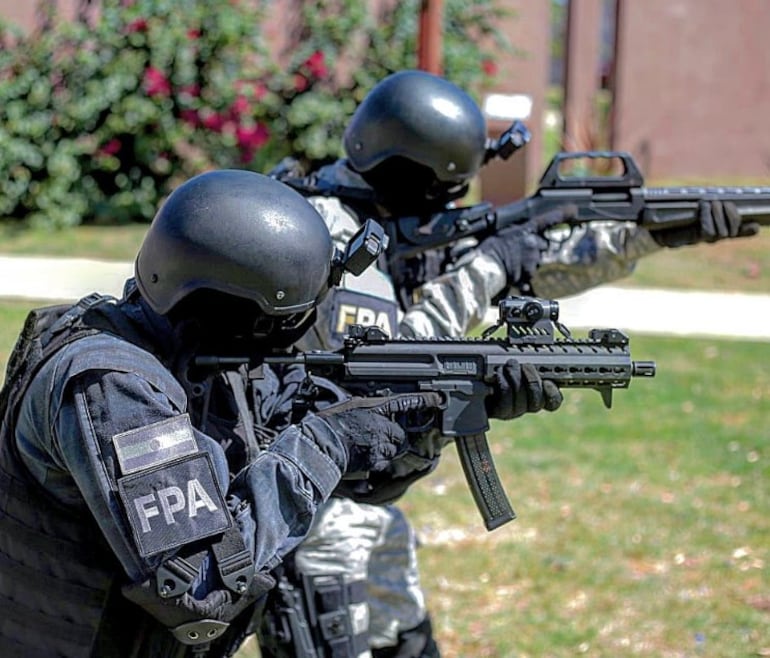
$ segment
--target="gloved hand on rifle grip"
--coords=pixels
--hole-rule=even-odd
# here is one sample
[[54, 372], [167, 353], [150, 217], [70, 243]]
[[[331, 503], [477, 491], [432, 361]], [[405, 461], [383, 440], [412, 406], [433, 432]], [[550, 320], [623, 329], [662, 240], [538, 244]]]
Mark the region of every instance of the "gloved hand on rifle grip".
[[760, 228], [759, 224], [755, 222], [743, 222], [737, 207], [731, 202], [715, 200], [703, 200], [699, 202], [698, 213], [698, 222], [691, 226], [682, 227], [652, 231], [652, 235], [658, 244], [664, 247], [674, 248], [696, 244], [700, 242], [712, 243], [723, 239], [741, 237], [749, 237], [757, 234]]
[[424, 393], [404, 394], [387, 397], [354, 397], [325, 408], [316, 415], [324, 420], [344, 446], [347, 453], [347, 473], [384, 470], [391, 461], [406, 450], [407, 433], [399, 421], [403, 423], [407, 414], [411, 412], [421, 412], [439, 408], [444, 400], [439, 393]]
[[533, 364], [526, 363], [522, 365], [516, 360], [511, 359], [494, 370], [492, 381], [493, 392], [487, 397], [486, 408], [489, 417], [504, 420], [514, 419], [526, 413], [534, 413], [543, 409], [553, 411], [559, 408], [563, 400], [562, 393], [553, 381], [542, 379]]
[[527, 283], [534, 274], [541, 261], [543, 252], [548, 249], [548, 242], [542, 235], [545, 230], [576, 216], [578, 210], [572, 203], [555, 209], [529, 219], [525, 224], [517, 224], [506, 227], [483, 240], [478, 247], [480, 251], [495, 260], [506, 273], [508, 287], [521, 288], [521, 283]]

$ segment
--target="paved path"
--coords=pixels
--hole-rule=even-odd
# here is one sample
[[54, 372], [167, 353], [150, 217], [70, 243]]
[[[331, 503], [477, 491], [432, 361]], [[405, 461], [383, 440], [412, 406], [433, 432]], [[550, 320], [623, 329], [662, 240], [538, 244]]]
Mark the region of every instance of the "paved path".
[[125, 280], [133, 274], [133, 264], [129, 263], [83, 259], [54, 259], [43, 257], [30, 257], [0, 256], [0, 298], [14, 298], [52, 301], [77, 299], [91, 292], [96, 291], [119, 295]]
[[[582, 294], [560, 300], [560, 318], [569, 329], [600, 327], [619, 328], [629, 333], [729, 337], [753, 340], [770, 340], [770, 294], [722, 293], [629, 288], [603, 286]], [[0, 256], [0, 298], [47, 300], [63, 300], [76, 299], [95, 290], [119, 296], [125, 279], [133, 274], [133, 263], [78, 259], [58, 259]], [[488, 317], [490, 324], [496, 318], [493, 310]]]
[[560, 319], [569, 327], [614, 327], [627, 330], [632, 334], [636, 333], [676, 335], [730, 337], [746, 339], [770, 340], [770, 294], [726, 293], [627, 288], [603, 286], [582, 294], [560, 300]]

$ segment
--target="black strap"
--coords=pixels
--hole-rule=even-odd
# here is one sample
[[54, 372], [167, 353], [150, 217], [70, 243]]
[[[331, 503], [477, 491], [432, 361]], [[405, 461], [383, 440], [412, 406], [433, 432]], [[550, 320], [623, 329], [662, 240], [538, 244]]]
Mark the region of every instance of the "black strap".
[[177, 555], [161, 564], [156, 573], [156, 585], [158, 595], [162, 598], [167, 598], [179, 596], [188, 591], [199, 573], [204, 560], [208, 552], [207, 550], [202, 550], [187, 556]]
[[368, 635], [364, 633], [354, 634], [350, 611], [350, 605], [366, 601], [366, 581], [354, 581], [347, 584], [343, 575], [324, 574], [326, 575], [302, 576], [302, 588], [305, 594], [309, 615], [309, 619], [315, 630], [316, 641], [327, 650], [325, 655], [335, 658], [351, 658], [359, 655], [368, 649]]
[[231, 590], [240, 594], [245, 592], [254, 574], [254, 561], [241, 536], [235, 523], [224, 534], [221, 540], [212, 546], [217, 562], [220, 575], [225, 585]]
[[232, 391], [240, 419], [243, 425], [245, 437], [244, 436], [245, 443], [246, 460], [249, 464], [257, 457], [261, 450], [254, 431], [254, 418], [246, 397], [246, 386], [244, 377], [240, 371], [227, 371], [225, 374], [226, 379]]
[[[211, 548], [216, 559], [220, 577], [227, 588], [239, 594], [245, 593], [254, 574], [254, 561], [240, 534], [236, 525], [232, 525]], [[156, 571], [156, 583], [158, 595], [164, 598], [176, 597], [188, 591], [200, 572], [204, 560], [208, 554], [207, 548], [188, 555], [178, 555], [165, 561]]]

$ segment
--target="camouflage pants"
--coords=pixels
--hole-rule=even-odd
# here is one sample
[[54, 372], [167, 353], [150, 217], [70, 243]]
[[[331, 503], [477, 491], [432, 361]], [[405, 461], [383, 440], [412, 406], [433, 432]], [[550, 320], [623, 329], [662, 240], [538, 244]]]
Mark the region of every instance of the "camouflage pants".
[[396, 646], [399, 633], [414, 627], [423, 621], [426, 614], [424, 596], [420, 586], [416, 554], [416, 538], [403, 513], [395, 506], [378, 506], [359, 504], [344, 498], [331, 498], [319, 511], [307, 537], [296, 551], [295, 566], [298, 572], [305, 575], [342, 575], [347, 585], [356, 581], [365, 581], [367, 596], [366, 603], [351, 606], [350, 615], [355, 635], [368, 631], [370, 648]]

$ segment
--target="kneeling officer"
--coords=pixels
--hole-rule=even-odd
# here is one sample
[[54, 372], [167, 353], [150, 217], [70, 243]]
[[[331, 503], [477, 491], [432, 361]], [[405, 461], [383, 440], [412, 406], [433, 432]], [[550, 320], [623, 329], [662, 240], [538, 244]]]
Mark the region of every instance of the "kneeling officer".
[[[93, 294], [75, 305], [32, 311], [10, 361], [0, 404], [0, 653], [4, 657], [225, 656], [236, 652], [259, 600], [275, 583], [268, 574], [305, 536], [318, 506], [328, 498], [346, 472], [372, 470], [396, 455], [406, 435], [393, 420], [387, 401], [380, 409], [355, 408], [322, 418], [310, 412], [296, 423], [286, 421], [297, 378], [276, 371], [262, 381], [265, 404], [252, 414], [232, 372], [199, 377], [194, 366], [199, 355], [256, 355], [288, 346], [313, 322], [314, 309], [334, 282], [336, 268], [331, 237], [321, 216], [298, 194], [279, 182], [252, 172], [225, 170], [198, 175], [176, 189], [162, 206], [149, 229], [121, 300]], [[270, 443], [255, 449], [255, 435], [271, 437]], [[428, 397], [412, 400], [415, 409], [431, 406]]]

